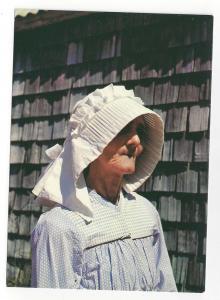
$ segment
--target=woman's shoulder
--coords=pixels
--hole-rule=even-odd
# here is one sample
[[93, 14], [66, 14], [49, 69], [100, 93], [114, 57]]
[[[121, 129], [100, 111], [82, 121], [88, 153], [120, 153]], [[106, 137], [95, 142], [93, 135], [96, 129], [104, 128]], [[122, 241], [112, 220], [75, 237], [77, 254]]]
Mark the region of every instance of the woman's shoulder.
[[63, 207], [59, 206], [55, 207], [50, 210], [46, 212], [42, 213], [34, 229], [35, 232], [41, 232], [43, 231], [48, 233], [49, 234], [63, 235], [64, 234], [73, 234], [77, 235], [77, 228], [75, 218], [75, 213]]
[[149, 213], [150, 213], [156, 217], [158, 216], [158, 212], [154, 205], [145, 197], [136, 192], [131, 192], [127, 194], [127, 198], [131, 198], [135, 199], [137, 204], [140, 208], [140, 209], [144, 207], [145, 208], [147, 209]]

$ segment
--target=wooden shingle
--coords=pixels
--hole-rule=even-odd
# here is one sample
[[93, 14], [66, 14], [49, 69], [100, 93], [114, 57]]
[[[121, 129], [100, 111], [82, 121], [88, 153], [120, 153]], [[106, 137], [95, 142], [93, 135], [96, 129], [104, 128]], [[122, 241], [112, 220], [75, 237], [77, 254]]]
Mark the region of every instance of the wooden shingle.
[[21, 213], [19, 220], [19, 235], [24, 235], [29, 236], [30, 234], [30, 216], [22, 214]]
[[15, 251], [14, 256], [16, 258], [23, 258], [24, 241], [23, 239], [22, 239], [16, 239]]
[[103, 39], [102, 38], [101, 45], [100, 58], [103, 59], [110, 58], [116, 56], [117, 50], [117, 42], [118, 36], [115, 34], [114, 34], [110, 36]]
[[30, 232], [32, 232], [39, 218], [40, 217], [38, 217], [33, 214], [31, 214], [30, 223]]
[[13, 206], [13, 210], [14, 212], [22, 210], [22, 203], [21, 201], [22, 195], [21, 193], [16, 191], [14, 204]]
[[187, 193], [197, 193], [198, 191], [198, 174], [196, 171], [192, 170], [186, 170], [188, 171], [178, 173], [177, 175], [177, 179], [176, 192]]
[[25, 147], [20, 145], [16, 145], [12, 144], [10, 147], [10, 161], [11, 165], [13, 163], [22, 163], [24, 162], [25, 154]]
[[40, 145], [39, 145], [35, 142], [33, 142], [29, 147], [27, 150], [26, 161], [26, 163], [37, 164], [39, 164], [40, 160], [41, 149]]
[[21, 187], [22, 177], [22, 171], [20, 166], [16, 165], [11, 165], [10, 168], [10, 179], [9, 184], [10, 188], [17, 188]]
[[187, 113], [187, 108], [185, 107], [181, 108], [177, 108], [169, 109], [167, 112], [166, 122], [165, 129], [166, 132], [181, 132], [186, 131]]
[[23, 117], [30, 117], [31, 115], [31, 107], [34, 100], [34, 98], [29, 96], [30, 97], [26, 97], [23, 101], [24, 102], [23, 109]]
[[52, 110], [52, 106], [49, 100], [44, 97], [37, 97], [31, 104], [31, 116], [48, 116], [50, 115]]
[[72, 41], [74, 42], [69, 43], [68, 47], [67, 60], [67, 65], [70, 65], [80, 63], [83, 61], [83, 43], [81, 41], [77, 42], [76, 42]]
[[[26, 259], [31, 259], [31, 245], [30, 241], [24, 240], [23, 253], [23, 258]], [[29, 270], [31, 269], [27, 270], [26, 271], [26, 274], [29, 275], [27, 274], [31, 271]], [[27, 271], [29, 271], [29, 272], [28, 272]], [[23, 283], [23, 280], [22, 281]]]
[[67, 54], [67, 49], [66, 44], [62, 44], [60, 43], [56, 45], [56, 47], [50, 45], [50, 46], [41, 49], [42, 53], [40, 55], [40, 64], [43, 68], [47, 67], [49, 68], [59, 66], [63, 66], [66, 64]]
[[178, 256], [177, 259], [176, 277], [176, 283], [180, 284], [182, 288], [181, 290], [184, 290], [185, 288], [186, 280], [188, 269], [188, 264], [189, 258], [185, 256]]
[[178, 268], [177, 270], [178, 260], [178, 256], [177, 256], [173, 254], [171, 257], [171, 262], [173, 273], [175, 280], [176, 284], [178, 284], [177, 278], [177, 274]]
[[209, 107], [201, 107], [197, 105], [196, 106], [192, 106], [190, 109], [189, 116], [189, 132], [195, 132], [204, 131], [208, 130], [209, 120]]
[[200, 204], [200, 201], [194, 201], [193, 214], [193, 221], [197, 223], [206, 223], [205, 210], [205, 203], [203, 200]]
[[173, 254], [173, 255], [170, 256], [171, 264], [173, 272], [174, 277], [177, 284], [176, 278], [177, 268], [177, 256]]
[[42, 144], [41, 147], [40, 162], [42, 164], [48, 163], [50, 162], [50, 158], [46, 155], [45, 151], [49, 148], [50, 148], [50, 145], [46, 144]]
[[58, 94], [53, 96], [53, 115], [60, 114], [67, 114], [69, 112], [70, 98], [70, 93], [68, 92], [64, 92], [66, 93]]
[[25, 79], [24, 79], [20, 77], [21, 78], [17, 77], [19, 78], [15, 78], [13, 82], [12, 91], [12, 96], [17, 96], [22, 95], [24, 94], [25, 86]]
[[45, 72], [41, 73], [40, 80], [40, 84], [39, 91], [40, 93], [49, 92], [53, 90], [52, 82], [53, 78], [53, 70], [45, 70], [43, 71]]
[[89, 64], [88, 69], [88, 71], [86, 77], [86, 84], [87, 86], [94, 85], [99, 85], [103, 84], [103, 67], [102, 62], [97, 62]]
[[205, 255], [206, 255], [206, 237], [204, 237], [203, 240], [203, 249], [202, 254]]
[[52, 83], [52, 89], [56, 91], [61, 90], [70, 89], [72, 84], [72, 77], [67, 72], [63, 71], [57, 71], [54, 75]]
[[36, 125], [38, 127], [37, 136], [38, 137], [34, 138], [40, 141], [46, 140], [50, 140], [52, 136], [52, 131], [53, 127], [52, 126], [52, 122], [49, 120], [40, 120], [42, 121], [38, 121]]
[[137, 190], [137, 192], [145, 192], [145, 183], [143, 183]]
[[194, 216], [193, 205], [195, 203], [192, 201], [182, 201], [181, 214], [181, 222], [185, 223], [189, 223], [195, 221], [193, 220]]
[[196, 286], [197, 288], [200, 287], [204, 287], [205, 276], [204, 267], [204, 263], [202, 262], [198, 262], [197, 263], [196, 258], [194, 258], [190, 260], [189, 265], [187, 280], [187, 283], [191, 286]]
[[181, 161], [190, 162], [192, 161], [193, 149], [193, 140], [187, 140], [184, 136], [179, 139], [176, 139], [174, 142], [174, 151], [173, 160], [176, 161]]
[[172, 161], [173, 159], [173, 139], [169, 139], [164, 141], [163, 150], [162, 157], [162, 161]]
[[15, 200], [15, 195], [16, 195], [14, 190], [10, 190], [12, 191], [9, 191], [9, 195], [8, 200], [9, 209], [13, 209]]
[[194, 72], [205, 71], [209, 71], [212, 69], [211, 62], [212, 58], [211, 47], [207, 46], [199, 46], [201, 47], [197, 47], [195, 53], [195, 57]]
[[15, 49], [14, 54], [13, 69], [13, 73], [15, 74], [22, 73], [25, 71], [25, 54], [23, 50], [22, 52], [22, 49], [15, 48], [17, 47], [15, 46], [14, 45]]
[[33, 139], [34, 126], [34, 122], [33, 121], [29, 121], [25, 123], [23, 127], [22, 137], [22, 141], [28, 141]]
[[16, 195], [13, 209], [15, 210], [13, 211], [29, 211], [31, 210], [30, 199], [30, 191], [29, 191], [25, 190], [27, 191], [22, 191], [22, 193], [18, 193], [17, 191]]
[[159, 199], [159, 211], [161, 220], [165, 220], [165, 222], [168, 218], [168, 197], [164, 196], [161, 196]]
[[[33, 192], [29, 192], [30, 194], [29, 199], [32, 213], [33, 212], [38, 212], [38, 214], [41, 210], [41, 206], [37, 200], [36, 201], [37, 197], [33, 194], [31, 193]], [[39, 178], [38, 175], [37, 178], [36, 183]]]
[[11, 118], [14, 119], [18, 119], [22, 117], [23, 107], [23, 101], [20, 97], [20, 99], [17, 99], [13, 101], [12, 105]]
[[168, 231], [164, 231], [164, 235], [166, 243], [166, 248], [167, 246], [168, 251], [176, 251], [177, 245], [177, 236], [176, 231], [170, 230]]
[[165, 220], [166, 221], [168, 217], [168, 197], [162, 196], [159, 199], [159, 212], [161, 220]]
[[153, 176], [150, 176], [145, 183], [145, 191], [147, 192], [148, 191], [152, 191], [153, 181]]
[[195, 102], [199, 100], [200, 87], [198, 83], [197, 83], [191, 79], [191, 80], [186, 81], [181, 83], [180, 89], [179, 92], [178, 102]]
[[167, 103], [166, 102], [168, 90], [169, 85], [169, 81], [167, 79], [163, 80], [165, 79], [159, 81], [155, 84], [154, 97], [154, 105], [163, 104]]
[[146, 106], [153, 105], [154, 93], [154, 88], [155, 84], [153, 81], [149, 83], [142, 83], [135, 86], [134, 91], [135, 96], [140, 97], [143, 101]]
[[36, 49], [34, 51], [28, 52], [28, 50], [25, 54], [25, 64], [24, 68], [25, 67], [24, 71], [27, 72], [33, 71], [35, 69], [39, 68], [37, 64], [39, 59], [40, 58], [36, 55], [38, 54], [39, 56], [39, 54]]
[[73, 109], [73, 108], [78, 101], [82, 99], [86, 96], [86, 90], [83, 90], [79, 91], [72, 91], [70, 94], [70, 101], [69, 112], [72, 113]]
[[112, 60], [107, 60], [103, 62], [103, 84], [117, 83], [118, 82], [121, 80], [121, 70], [120, 61], [119, 63], [118, 59], [110, 59]]
[[19, 216], [14, 214], [13, 212], [10, 212], [8, 219], [8, 232], [11, 233], [18, 234], [19, 224]]
[[208, 161], [209, 157], [209, 141], [207, 137], [203, 136], [199, 141], [195, 141], [194, 154], [194, 161], [198, 162], [201, 161]]
[[[124, 81], [131, 80], [135, 80], [140, 79], [140, 75], [141, 71], [140, 70], [140, 66], [136, 63], [134, 59], [126, 58], [123, 61], [122, 76], [122, 80]], [[146, 75], [145, 77], [147, 77]]]
[[162, 119], [165, 125], [166, 121], [167, 111], [160, 109], [154, 108], [153, 111], [158, 114], [159, 114]]
[[38, 138], [38, 133], [41, 121], [35, 120], [34, 121], [32, 135], [30, 139], [31, 140], [37, 140]]
[[20, 141], [22, 137], [23, 127], [21, 123], [19, 122], [17, 123], [12, 123], [11, 126], [11, 133], [10, 140], [13, 141]]
[[198, 236], [196, 231], [188, 230], [189, 231], [183, 230], [178, 230], [178, 252], [182, 253], [195, 254], [196, 254], [197, 250], [197, 244]]
[[167, 196], [169, 197], [163, 196], [161, 196], [159, 200], [159, 210], [161, 219], [166, 221], [175, 222], [180, 222], [181, 220], [181, 200], [177, 199], [172, 196]]
[[[161, 74], [161, 70], [158, 65], [158, 54], [156, 58], [156, 53], [152, 52], [147, 55], [145, 53], [142, 57], [140, 56], [138, 63], [139, 64], [133, 64], [135, 65], [137, 70], [140, 69], [140, 75], [140, 79], [148, 78], [155, 78], [160, 76]], [[138, 79], [139, 79], [139, 78], [135, 78]]]
[[40, 76], [38, 75], [34, 75], [26, 79], [25, 84], [24, 94], [26, 95], [29, 94], [34, 94], [39, 93], [40, 81]]
[[211, 96], [211, 82], [210, 78], [206, 78], [206, 80], [201, 83], [200, 91], [199, 96], [199, 100], [210, 100]]
[[7, 282], [8, 286], [15, 286], [13, 285], [17, 284], [19, 276], [20, 270], [21, 269], [17, 266], [9, 265], [11, 264], [7, 263]]
[[66, 137], [67, 133], [67, 123], [65, 119], [65, 118], [60, 119], [60, 118], [56, 120], [54, 120], [53, 130], [53, 134], [52, 138], [55, 139], [61, 139]]
[[168, 85], [167, 95], [166, 99], [166, 103], [173, 103], [177, 102], [178, 97], [179, 93], [179, 82], [175, 79], [171, 78]]
[[168, 199], [168, 219], [166, 220], [173, 222], [178, 222], [180, 221], [181, 211], [181, 201], [177, 199], [172, 196], [169, 196]]
[[38, 175], [38, 172], [36, 170], [28, 169], [27, 168], [23, 170], [23, 174], [22, 185], [23, 188], [29, 188], [29, 189], [33, 188], [36, 182], [36, 179]]
[[12, 240], [8, 239], [7, 242], [7, 257], [14, 257], [16, 242], [16, 240], [14, 239]]
[[176, 190], [175, 189], [176, 175], [173, 174], [169, 175], [164, 174], [160, 175], [156, 175], [154, 178], [153, 185], [153, 191], [164, 191], [168, 192]]
[[152, 64], [152, 77], [168, 78], [174, 74], [174, 68], [172, 60], [172, 56], [171, 52], [167, 51], [163, 51], [161, 52], [157, 52], [157, 60], [154, 56], [154, 64]]
[[199, 184], [200, 182], [199, 192], [203, 194], [204, 193], [208, 193], [208, 171], [200, 171], [199, 174]]
[[188, 73], [193, 72], [194, 68], [194, 61], [195, 51], [193, 47], [188, 47], [181, 50], [179, 49], [176, 55], [176, 64], [175, 71], [177, 74], [184, 73]]
[[190, 200], [188, 201], [182, 201], [182, 202], [181, 221], [185, 223], [200, 223], [204, 222], [204, 202], [200, 201]]
[[77, 88], [86, 86], [86, 79], [88, 71], [88, 67], [85, 65], [78, 65], [76, 66], [75, 66], [72, 79], [72, 86], [73, 88]]

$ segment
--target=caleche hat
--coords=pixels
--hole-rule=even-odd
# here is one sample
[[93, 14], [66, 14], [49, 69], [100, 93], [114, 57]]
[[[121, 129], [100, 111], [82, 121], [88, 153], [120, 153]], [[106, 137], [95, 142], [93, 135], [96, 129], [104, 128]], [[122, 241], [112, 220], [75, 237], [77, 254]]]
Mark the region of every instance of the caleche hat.
[[36, 195], [39, 202], [44, 205], [50, 206], [58, 203], [71, 210], [75, 211], [87, 220], [91, 220], [93, 213], [83, 173], [84, 169], [101, 154], [110, 141], [130, 122], [142, 114], [146, 125], [146, 135], [142, 142], [144, 147], [142, 154], [137, 158], [136, 165], [136, 170], [134, 174], [124, 175], [123, 187], [126, 191], [131, 192], [137, 189], [152, 173], [156, 165], [160, 159], [164, 138], [164, 133], [163, 122], [160, 116], [151, 110], [143, 106], [142, 100], [134, 95], [133, 90], [126, 90], [124, 86], [115, 86], [111, 84], [102, 89], [97, 89], [81, 100], [74, 107], [69, 123], [68, 134], [63, 146], [56, 145], [46, 151], [47, 155], [53, 160], [42, 175], [32, 192]]

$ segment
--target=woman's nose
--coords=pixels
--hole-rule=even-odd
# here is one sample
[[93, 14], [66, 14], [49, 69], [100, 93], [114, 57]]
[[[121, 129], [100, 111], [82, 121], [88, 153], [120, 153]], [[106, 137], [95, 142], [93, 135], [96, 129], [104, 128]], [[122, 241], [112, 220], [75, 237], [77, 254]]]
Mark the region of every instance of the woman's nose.
[[135, 135], [134, 133], [128, 141], [126, 145], [128, 150], [128, 155], [132, 156], [135, 152], [136, 157], [137, 157], [141, 154], [143, 150], [143, 146], [142, 145], [139, 137], [137, 133]]
[[131, 145], [138, 146], [140, 143], [140, 139], [137, 133], [135, 133], [137, 132], [133, 133], [127, 142], [127, 145]]

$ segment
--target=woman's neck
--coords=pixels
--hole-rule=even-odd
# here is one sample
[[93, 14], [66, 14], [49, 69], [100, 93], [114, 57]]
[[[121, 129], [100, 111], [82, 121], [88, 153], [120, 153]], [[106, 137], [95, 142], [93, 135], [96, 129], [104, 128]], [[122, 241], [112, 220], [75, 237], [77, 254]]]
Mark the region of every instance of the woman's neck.
[[112, 174], [110, 174], [106, 175], [105, 170], [97, 170], [94, 165], [90, 165], [88, 172], [88, 173], [85, 177], [86, 183], [89, 188], [93, 189], [99, 194], [107, 200], [113, 203], [114, 205], [118, 201], [122, 184], [122, 181], [123, 177], [118, 175]]

